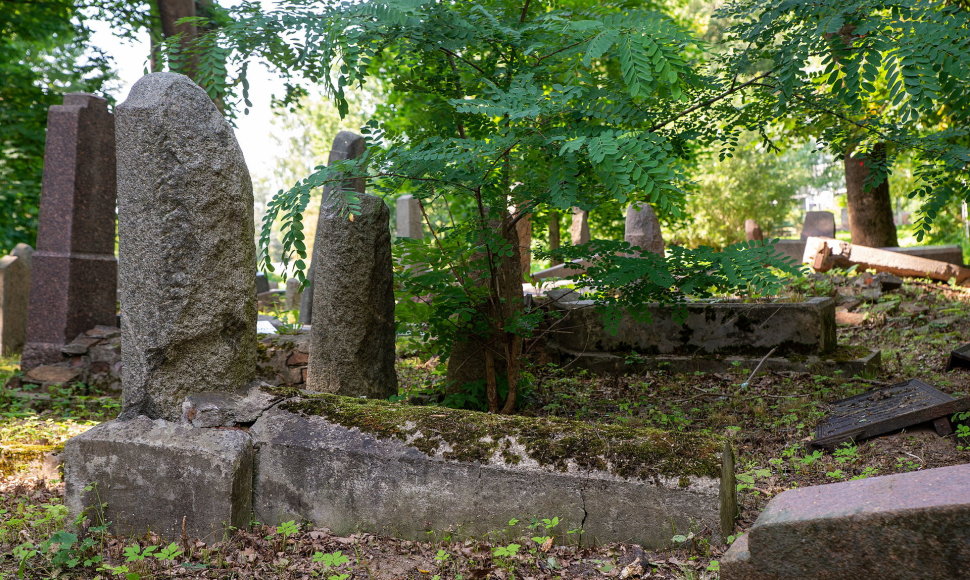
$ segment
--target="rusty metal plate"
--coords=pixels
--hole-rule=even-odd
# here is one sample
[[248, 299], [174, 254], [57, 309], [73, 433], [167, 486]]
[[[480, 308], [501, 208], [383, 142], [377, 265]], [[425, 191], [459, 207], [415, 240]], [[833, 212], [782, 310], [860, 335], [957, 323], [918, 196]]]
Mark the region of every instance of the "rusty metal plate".
[[970, 368], [970, 344], [966, 344], [954, 350], [952, 350], [946, 368], [947, 372], [955, 368]]
[[848, 441], [859, 441], [925, 422], [931, 421], [970, 409], [970, 398], [956, 399], [917, 379], [913, 379], [891, 386], [877, 389], [833, 403], [829, 418], [816, 428], [816, 438], [809, 445], [830, 448]]

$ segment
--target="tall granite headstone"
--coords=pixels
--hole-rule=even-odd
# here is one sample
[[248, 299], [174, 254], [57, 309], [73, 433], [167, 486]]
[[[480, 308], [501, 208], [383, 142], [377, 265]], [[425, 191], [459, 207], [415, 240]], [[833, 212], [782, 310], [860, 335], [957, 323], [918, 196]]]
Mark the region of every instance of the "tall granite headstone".
[[61, 348], [81, 333], [98, 325], [116, 325], [117, 263], [114, 253], [116, 181], [114, 119], [104, 99], [85, 93], [65, 94], [63, 105], [56, 105], [49, 108], [37, 248], [32, 258], [26, 342], [22, 360], [23, 370], [61, 360]]
[[176, 421], [180, 416], [185, 397], [202, 392], [238, 393], [248, 388], [256, 372], [256, 311], [253, 194], [248, 170], [232, 129], [203, 90], [183, 75], [156, 72], [136, 82], [126, 101], [117, 108], [119, 232], [123, 378], [123, 419], [139, 415]]
[[801, 239], [805, 240], [809, 237], [819, 237], [834, 238], [836, 230], [835, 219], [833, 212], [823, 211], [808, 211], [806, 214], [802, 229]]
[[27, 258], [11, 254], [0, 259], [0, 355], [7, 356], [20, 352], [25, 343], [28, 296], [30, 284], [30, 266]]
[[640, 247], [642, 250], [664, 256], [664, 242], [659, 221], [652, 207], [646, 203], [634, 203], [629, 206], [626, 213], [624, 240], [633, 246]]
[[[350, 131], [340, 131], [335, 138], [328, 159], [329, 164], [339, 161], [358, 158], [365, 152], [365, 141], [363, 137]], [[312, 319], [314, 304], [314, 293], [316, 265], [320, 257], [315, 243], [307, 276], [309, 283], [302, 293], [300, 308], [300, 324], [312, 324]], [[352, 189], [360, 193], [364, 193], [366, 182], [362, 179], [347, 179], [340, 185], [344, 189]], [[321, 201], [321, 208], [317, 232], [324, 221], [323, 202], [335, 188], [331, 186], [325, 186]], [[320, 240], [319, 232], [315, 239]]]
[[389, 210], [381, 198], [360, 193], [361, 212], [351, 221], [340, 195], [326, 195], [322, 202], [315, 243], [313, 323], [311, 327], [310, 353], [306, 389], [311, 391], [335, 393], [343, 395], [383, 398], [396, 394], [394, 301]]
[[575, 246], [589, 242], [591, 238], [588, 222], [589, 212], [576, 207], [572, 208], [572, 219], [569, 231], [570, 231], [571, 244]]
[[417, 239], [423, 238], [423, 216], [421, 208], [421, 201], [409, 194], [399, 196], [396, 201], [396, 223], [397, 237]]

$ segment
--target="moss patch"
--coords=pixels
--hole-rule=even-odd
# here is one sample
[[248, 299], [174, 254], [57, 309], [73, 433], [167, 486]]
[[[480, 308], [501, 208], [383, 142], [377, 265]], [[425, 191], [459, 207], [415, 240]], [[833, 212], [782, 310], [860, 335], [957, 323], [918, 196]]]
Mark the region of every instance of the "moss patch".
[[[320, 416], [345, 427], [358, 429], [384, 439], [398, 439], [430, 455], [440, 455], [446, 459], [483, 463], [493, 462], [496, 455], [507, 464], [517, 464], [531, 460], [544, 467], [565, 471], [573, 466], [582, 470], [592, 469], [606, 471], [621, 477], [648, 479], [660, 476], [680, 478], [686, 476], [718, 477], [720, 469], [720, 439], [711, 435], [670, 432], [651, 428], [632, 428], [614, 425], [600, 425], [565, 419], [498, 415], [436, 407], [421, 407], [329, 395], [302, 395], [282, 404], [281, 409], [306, 415]], [[288, 389], [280, 395], [294, 395], [294, 390]]]

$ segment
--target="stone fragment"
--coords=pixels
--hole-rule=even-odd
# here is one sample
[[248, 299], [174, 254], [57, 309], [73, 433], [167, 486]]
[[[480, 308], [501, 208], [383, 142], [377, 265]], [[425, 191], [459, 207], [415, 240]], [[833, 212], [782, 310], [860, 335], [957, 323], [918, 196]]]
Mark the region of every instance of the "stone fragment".
[[[359, 158], [364, 153], [366, 144], [363, 137], [350, 131], [340, 131], [335, 138], [328, 159], [328, 164], [333, 164], [333, 162]], [[300, 308], [300, 323], [305, 325], [312, 324], [313, 318], [315, 280], [318, 267], [314, 265], [321, 260], [318, 249], [315, 242], [307, 277], [309, 283], [302, 293]], [[321, 209], [317, 227], [316, 242], [320, 239], [320, 229], [323, 224], [325, 202], [333, 191], [337, 190], [335, 186], [329, 185], [324, 187], [321, 201]], [[359, 178], [344, 180], [339, 189], [352, 190], [362, 194], [365, 190], [365, 180]]]
[[[200, 429], [159, 420], [138, 417], [131, 420], [104, 423], [68, 441], [63, 452], [65, 463], [65, 503], [73, 515], [87, 509], [92, 516], [102, 512], [104, 521], [111, 522], [112, 533], [138, 537], [150, 531], [168, 540], [180, 538], [183, 528], [189, 537], [209, 542], [221, 540], [229, 526], [245, 528], [252, 519], [253, 447], [246, 432], [234, 429]], [[95, 508], [106, 502], [103, 512]]]
[[255, 258], [252, 185], [244, 159], [231, 128], [205, 92], [182, 74], [154, 73], [135, 83], [127, 100], [116, 109], [119, 159], [120, 275], [122, 311], [123, 419], [139, 415], [176, 420], [181, 416], [181, 403], [188, 395], [201, 391], [237, 392], [246, 388], [255, 375], [256, 325]]
[[311, 341], [307, 388], [312, 391], [381, 398], [396, 394], [394, 296], [388, 208], [380, 198], [360, 193], [361, 212], [351, 222], [339, 196], [326, 197], [322, 202], [315, 243], [314, 322], [311, 327]]
[[580, 245], [589, 242], [591, 238], [588, 221], [589, 216], [589, 212], [576, 207], [572, 208], [572, 221], [569, 229], [571, 242], [572, 245]]
[[79, 369], [66, 366], [56, 365], [44, 365], [35, 367], [26, 373], [25, 378], [29, 382], [57, 384], [65, 384], [74, 380], [80, 376], [81, 372]]
[[664, 256], [664, 244], [659, 221], [652, 207], [645, 203], [636, 203], [629, 206], [626, 213], [624, 240], [633, 246], [638, 247], [645, 251]]
[[745, 235], [747, 241], [762, 241], [764, 238], [762, 231], [758, 223], [752, 219], [747, 219], [745, 222]]
[[806, 214], [802, 229], [801, 238], [803, 241], [809, 237], [819, 237], [834, 238], [836, 229], [834, 214], [827, 211], [808, 211]]
[[965, 484], [970, 478], [970, 463], [953, 466], [789, 490], [773, 498], [749, 531], [747, 545], [736, 543], [722, 561], [722, 579], [729, 580], [756, 578], [807, 578], [830, 579], [866, 578], [907, 579], [943, 579], [964, 577], [970, 566], [970, 488]]
[[423, 216], [421, 208], [421, 201], [409, 194], [406, 194], [399, 197], [396, 201], [396, 223], [397, 237], [419, 239], [423, 238]]
[[85, 332], [85, 336], [103, 339], [105, 339], [117, 337], [121, 335], [121, 329], [115, 326], [107, 326], [99, 325]]
[[264, 411], [280, 400], [281, 397], [265, 392], [257, 385], [243, 395], [223, 392], [211, 392], [192, 394], [182, 404], [182, 421], [198, 428], [229, 427], [241, 425], [248, 426], [254, 423]]
[[114, 255], [116, 179], [114, 119], [104, 99], [84, 93], [65, 94], [63, 104], [49, 108], [37, 248], [31, 259], [31, 283], [27, 327], [27, 338], [21, 366], [25, 369], [61, 360], [61, 348], [76, 335], [98, 324], [116, 324], [117, 280], [117, 262]]
[[26, 338], [26, 334], [28, 299], [30, 284], [30, 272], [29, 259], [14, 255], [8, 255], [0, 259], [0, 356], [8, 356], [22, 351]]

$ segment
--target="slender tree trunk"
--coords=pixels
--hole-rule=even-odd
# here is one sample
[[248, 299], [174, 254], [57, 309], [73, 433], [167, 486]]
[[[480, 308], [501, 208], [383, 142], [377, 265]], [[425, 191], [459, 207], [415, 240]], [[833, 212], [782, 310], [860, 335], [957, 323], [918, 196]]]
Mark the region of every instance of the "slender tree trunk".
[[[559, 249], [561, 244], [561, 236], [560, 213], [554, 210], [549, 213], [548, 222], [549, 250], [554, 250]], [[557, 265], [563, 263], [559, 260], [554, 260], [551, 261], [551, 265]]]
[[528, 277], [531, 272], [531, 267], [532, 219], [532, 215], [526, 215], [516, 223], [517, 236], [518, 240], [522, 275]]
[[177, 22], [182, 18], [195, 17], [197, 13], [195, 0], [156, 0], [163, 35], [165, 39], [179, 35], [179, 44], [182, 55], [178, 66], [172, 69], [183, 74], [195, 80], [198, 66], [198, 58], [189, 51], [190, 44], [198, 37], [198, 28], [194, 24], [182, 23]]
[[869, 165], [873, 163], [884, 163], [886, 158], [886, 145], [882, 143], [876, 145], [868, 155], [854, 155], [850, 149], [844, 158], [850, 231], [852, 243], [871, 247], [898, 247], [898, 241], [893, 216], [888, 180], [886, 179], [866, 190], [865, 183], [870, 171]]

